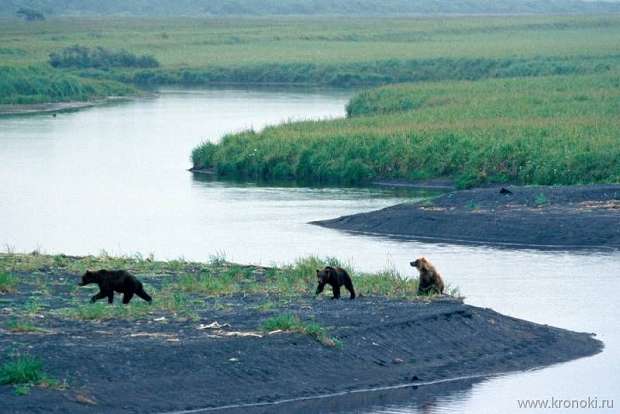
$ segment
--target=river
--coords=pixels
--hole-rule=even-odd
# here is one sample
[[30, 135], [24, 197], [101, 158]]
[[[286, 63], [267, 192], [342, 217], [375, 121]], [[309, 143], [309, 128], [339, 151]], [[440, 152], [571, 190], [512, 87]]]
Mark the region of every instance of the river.
[[[449, 389], [387, 391], [313, 402], [312, 409], [372, 413], [531, 412], [517, 407], [519, 399], [615, 400], [615, 407], [620, 406], [620, 334], [617, 327], [620, 319], [620, 253], [516, 250], [388, 240], [378, 237], [355, 235], [308, 225], [309, 221], [376, 209], [422, 196], [416, 193], [377, 188], [312, 188], [283, 185], [260, 185], [208, 179], [188, 172], [191, 149], [204, 140], [218, 141], [226, 133], [252, 128], [257, 129], [288, 120], [342, 117], [349, 92], [318, 90], [256, 90], [214, 89], [206, 90], [163, 90], [158, 98], [145, 98], [68, 113], [0, 118], [0, 247], [19, 252], [38, 250], [48, 253], [153, 255], [159, 259], [207, 260], [217, 254], [232, 261], [260, 264], [288, 263], [307, 255], [334, 256], [349, 262], [357, 269], [371, 271], [390, 266], [414, 276], [407, 262], [424, 254], [434, 262], [451, 285], [458, 286], [469, 304], [491, 308], [511, 316], [578, 331], [595, 332], [606, 348], [600, 355], [542, 369], [467, 382]], [[554, 412], [574, 411], [555, 408]]]

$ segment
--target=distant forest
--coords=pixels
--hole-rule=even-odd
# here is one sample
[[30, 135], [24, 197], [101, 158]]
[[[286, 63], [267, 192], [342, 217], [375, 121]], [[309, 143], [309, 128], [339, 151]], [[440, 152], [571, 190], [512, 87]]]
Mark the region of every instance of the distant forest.
[[620, 12], [620, 2], [568, 0], [406, 0], [0, 0], [0, 16], [16, 16], [17, 11], [22, 8], [35, 10], [49, 16], [70, 15], [77, 16], [116, 15], [139, 16], [165, 16], [282, 15], [375, 15], [416, 14], [510, 14], [533, 13], [542, 14]]

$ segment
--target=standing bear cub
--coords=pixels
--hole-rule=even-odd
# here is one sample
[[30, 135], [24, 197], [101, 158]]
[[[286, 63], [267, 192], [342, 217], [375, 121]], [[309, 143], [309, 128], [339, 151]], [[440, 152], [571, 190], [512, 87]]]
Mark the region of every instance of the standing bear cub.
[[327, 266], [322, 270], [316, 270], [318, 282], [318, 286], [316, 290], [316, 295], [322, 293], [326, 284], [328, 284], [332, 287], [333, 295], [333, 299], [340, 299], [340, 287], [344, 285], [346, 289], [350, 292], [350, 299], [355, 299], [356, 295], [353, 286], [352, 281], [348, 273], [343, 268]]
[[420, 295], [439, 294], [443, 294], [444, 290], [444, 283], [442, 277], [432, 264], [424, 257], [422, 257], [410, 262], [410, 266], [417, 268], [420, 274], [419, 278], [417, 294]]
[[152, 298], [144, 291], [142, 283], [135, 277], [126, 271], [122, 270], [110, 271], [103, 269], [98, 271], [86, 271], [82, 277], [81, 286], [85, 286], [92, 283], [98, 283], [100, 291], [96, 295], [92, 296], [91, 301], [93, 303], [100, 299], [108, 297], [108, 303], [112, 304], [115, 291], [123, 294], [123, 304], [128, 304], [135, 294], [151, 304]]

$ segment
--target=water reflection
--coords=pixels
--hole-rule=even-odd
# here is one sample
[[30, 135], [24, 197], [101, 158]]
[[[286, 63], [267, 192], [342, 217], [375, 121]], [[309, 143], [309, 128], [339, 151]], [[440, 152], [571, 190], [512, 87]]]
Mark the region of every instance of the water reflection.
[[351, 414], [356, 413], [395, 414], [399, 413], [426, 414], [446, 412], [440, 408], [451, 401], [461, 401], [470, 397], [473, 384], [485, 381], [485, 379], [469, 379], [418, 387], [413, 386], [387, 390], [380, 390], [364, 392], [355, 392], [342, 395], [273, 404], [263, 406], [230, 408], [216, 411], [224, 413], [274, 414], [303, 413], [336, 413]]

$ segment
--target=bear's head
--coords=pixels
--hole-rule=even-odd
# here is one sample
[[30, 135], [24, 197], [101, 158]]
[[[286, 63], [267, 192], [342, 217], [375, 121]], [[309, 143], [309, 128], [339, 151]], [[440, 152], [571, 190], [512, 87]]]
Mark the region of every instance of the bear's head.
[[88, 270], [83, 274], [81, 282], [80, 281], [79, 286], [84, 286], [92, 283], [96, 283], [97, 281], [97, 277], [96, 272], [95, 272]]
[[425, 257], [421, 257], [411, 262], [410, 263], [411, 266], [416, 268], [421, 272], [430, 270], [430, 263]]
[[329, 281], [332, 274], [333, 273], [335, 273], [335, 269], [331, 267], [327, 266], [322, 270], [316, 269], [317, 280], [319, 284], [325, 284]]

